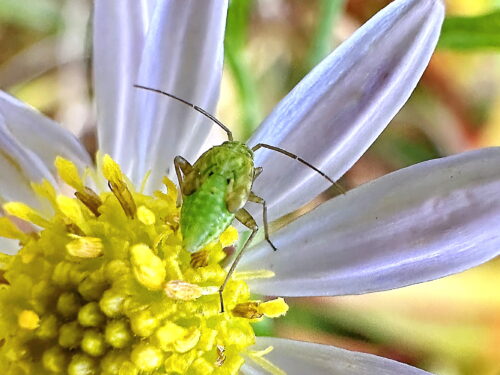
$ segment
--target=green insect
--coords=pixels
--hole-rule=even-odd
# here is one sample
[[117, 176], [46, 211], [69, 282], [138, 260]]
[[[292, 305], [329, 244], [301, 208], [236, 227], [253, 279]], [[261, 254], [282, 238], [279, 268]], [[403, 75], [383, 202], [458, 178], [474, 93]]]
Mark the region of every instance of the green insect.
[[239, 141], [234, 141], [231, 131], [217, 119], [205, 110], [172, 94], [160, 90], [139, 85], [133, 86], [162, 94], [188, 105], [213, 121], [227, 133], [228, 141], [211, 148], [201, 155], [192, 166], [183, 156], [175, 156], [174, 164], [182, 195], [183, 203], [181, 209], [180, 226], [185, 248], [192, 253], [197, 252], [220, 236], [225, 229], [236, 219], [252, 231], [234, 260], [219, 291], [221, 306], [221, 312], [225, 312], [222, 294], [245, 250], [251, 242], [259, 228], [255, 220], [243, 206], [249, 201], [261, 204], [263, 209], [263, 218], [265, 239], [274, 250], [278, 250], [270, 239], [267, 216], [267, 208], [265, 200], [255, 194], [252, 190], [253, 183], [262, 171], [261, 167], [254, 167], [254, 152], [262, 148], [273, 150], [296, 160], [317, 172], [338, 188], [340, 192], [344, 193], [343, 189], [324, 173], [298, 156], [280, 148], [266, 144], [260, 143], [251, 148]]

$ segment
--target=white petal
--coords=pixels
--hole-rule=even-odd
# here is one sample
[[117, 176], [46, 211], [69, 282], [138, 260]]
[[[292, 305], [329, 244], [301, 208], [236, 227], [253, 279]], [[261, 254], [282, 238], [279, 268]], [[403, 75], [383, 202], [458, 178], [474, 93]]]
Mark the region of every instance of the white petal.
[[[210, 112], [214, 111], [218, 97], [223, 61], [223, 43], [227, 9], [227, 0], [172, 0], [161, 1], [156, 9], [148, 36], [137, 83], [169, 92], [201, 107]], [[148, 92], [142, 92], [141, 122], [137, 130], [138, 148], [137, 180], [148, 170], [153, 169], [148, 185], [156, 189], [167, 171], [173, 172], [173, 157], [179, 154], [190, 160], [196, 155], [207, 134], [214, 125], [191, 108], [162, 95]]]
[[94, 25], [93, 56], [95, 91], [98, 119], [99, 149], [109, 154], [121, 165], [125, 173], [130, 173], [135, 152], [132, 147], [134, 143], [134, 132], [139, 123], [136, 91], [132, 86], [137, 80], [140, 61], [151, 16], [156, 1], [140, 0], [123, 0], [117, 1], [95, 0]]
[[[335, 180], [341, 177], [368, 148], [406, 101], [416, 85], [428, 62], [436, 44], [444, 15], [444, 8], [441, 0], [398, 0], [393, 2], [369, 21], [311, 72], [282, 100], [249, 141], [250, 146], [262, 142], [279, 146], [300, 156], [325, 172]], [[255, 191], [269, 202], [270, 221], [305, 204], [328, 186], [328, 182], [307, 168], [278, 154], [265, 151], [257, 151], [256, 164], [264, 167], [264, 171], [255, 184]]]
[[442, 277], [465, 270], [492, 259], [500, 253], [500, 194], [500, 148], [490, 148], [426, 162], [395, 172], [355, 189], [320, 206], [271, 236], [278, 249], [275, 253], [264, 242], [256, 246], [255, 253], [248, 254], [240, 270], [270, 269], [276, 273], [275, 278], [249, 282], [253, 292], [270, 295], [309, 296], [358, 294], [397, 288]]
[[20, 241], [7, 238], [0, 237], [0, 253], [12, 255], [16, 254], [18, 252], [20, 248], [19, 242]]
[[31, 181], [40, 182], [43, 178], [55, 184], [53, 177], [47, 166], [39, 157], [19, 142], [16, 139], [7, 127], [4, 117], [0, 113], [0, 175], [2, 178], [0, 184], [0, 201], [21, 201], [39, 208], [39, 203], [30, 186]]
[[[283, 370], [289, 375], [301, 375], [306, 374], [323, 375], [375, 375], [430, 375], [428, 372], [388, 359], [369, 354], [350, 351], [331, 346], [270, 337], [257, 337], [257, 344], [255, 349], [262, 350], [270, 346], [274, 348], [271, 352], [263, 357]], [[258, 372], [258, 367], [247, 360], [242, 370], [245, 375], [268, 374], [264, 371]]]
[[[71, 160], [81, 167], [91, 165], [91, 160], [87, 152], [83, 146], [74, 135], [55, 122], [44, 116], [31, 107], [2, 91], [0, 91], [0, 113], [4, 118], [6, 127], [9, 131], [11, 136], [22, 146], [30, 151], [44, 164], [45, 168], [55, 173], [54, 161], [55, 157], [59, 155]], [[34, 168], [41, 168], [40, 165], [33, 165]]]

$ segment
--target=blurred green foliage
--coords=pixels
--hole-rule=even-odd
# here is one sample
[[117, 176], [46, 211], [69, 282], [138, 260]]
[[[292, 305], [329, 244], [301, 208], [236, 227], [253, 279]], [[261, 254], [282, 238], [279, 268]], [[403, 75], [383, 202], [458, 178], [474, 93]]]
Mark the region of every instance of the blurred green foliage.
[[332, 30], [336, 22], [340, 16], [344, 6], [345, 0], [321, 0], [319, 6], [319, 18], [317, 22], [316, 32], [315, 32], [309, 53], [308, 60], [308, 68], [311, 69], [332, 51], [333, 44], [332, 41]]
[[487, 14], [474, 17], [447, 17], [443, 25], [441, 37], [439, 41], [439, 47], [448, 49], [463, 50], [496, 49], [500, 49], [500, 9]]
[[259, 104], [257, 87], [254, 78], [247, 60], [245, 57], [245, 46], [247, 42], [248, 29], [250, 16], [253, 4], [252, 0], [231, 1], [228, 13], [225, 41], [225, 53], [226, 61], [234, 78], [240, 100], [242, 118], [242, 126], [240, 138], [244, 140], [248, 139], [262, 119], [263, 115]]
[[9, 24], [43, 33], [51, 33], [60, 30], [63, 24], [59, 6], [57, 2], [52, 0], [37, 0], [33, 1], [11, 0], [0, 0], [0, 20], [2, 23]]

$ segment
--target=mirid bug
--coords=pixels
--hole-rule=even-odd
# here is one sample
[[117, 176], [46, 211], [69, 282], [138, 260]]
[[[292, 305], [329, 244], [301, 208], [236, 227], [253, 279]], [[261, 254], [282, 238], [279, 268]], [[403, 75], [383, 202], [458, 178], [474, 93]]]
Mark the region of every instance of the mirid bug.
[[185, 248], [192, 253], [197, 252], [220, 236], [225, 229], [236, 219], [252, 231], [250, 235], [239, 251], [218, 291], [220, 296], [221, 312], [224, 312], [223, 292], [245, 250], [253, 239], [259, 228], [255, 220], [244, 207], [248, 200], [262, 205], [265, 239], [274, 250], [278, 250], [269, 238], [266, 201], [252, 191], [253, 181], [261, 174], [262, 168], [254, 166], [254, 152], [262, 148], [268, 149], [282, 154], [296, 160], [317, 172], [344, 193], [343, 189], [324, 173], [306, 161], [296, 155], [285, 150], [268, 144], [260, 143], [251, 148], [239, 141], [234, 141], [232, 133], [225, 125], [212, 115], [203, 109], [183, 99], [164, 91], [140, 85], [133, 86], [167, 96], [193, 108], [207, 117], [223, 129], [227, 133], [228, 141], [213, 147], [203, 153], [193, 165], [181, 156], [176, 156], [174, 160], [175, 169], [178, 180], [183, 202], [181, 209], [180, 226]]

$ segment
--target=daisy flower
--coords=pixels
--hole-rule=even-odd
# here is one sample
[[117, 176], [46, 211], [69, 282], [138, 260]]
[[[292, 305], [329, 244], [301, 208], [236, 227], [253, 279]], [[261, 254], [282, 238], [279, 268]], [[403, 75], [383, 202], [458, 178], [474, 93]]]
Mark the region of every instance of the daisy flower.
[[[194, 161], [212, 124], [193, 110], [163, 96], [132, 88], [135, 83], [170, 92], [213, 112], [216, 106], [222, 70], [223, 45], [227, 0], [162, 0], [117, 2], [96, 0], [94, 16], [94, 77], [100, 151], [95, 168], [83, 146], [66, 130], [5, 93], [0, 93], [0, 168], [3, 177], [0, 192], [6, 217], [0, 218], [0, 235], [22, 244], [18, 254], [0, 256], [2, 279], [0, 286], [0, 369], [6, 374], [267, 374], [422, 374], [426, 372], [390, 360], [318, 344], [255, 336], [250, 323], [286, 313], [288, 307], [281, 297], [262, 302], [249, 295], [312, 296], [357, 294], [390, 289], [435, 279], [476, 266], [498, 255], [500, 210], [500, 149], [486, 149], [430, 161], [392, 173], [327, 202], [271, 235], [279, 250], [274, 253], [265, 242], [255, 243], [224, 290], [225, 313], [219, 311], [218, 288], [226, 276], [223, 248], [236, 242], [237, 232], [232, 226], [202, 251], [192, 255], [184, 249], [180, 233], [176, 186], [165, 176], [172, 168], [173, 157], [178, 154]], [[250, 146], [263, 142], [289, 149], [338, 180], [360, 157], [409, 97], [433, 53], [445, 11], [441, 0], [396, 0], [375, 16], [313, 70], [278, 105], [248, 142]], [[329, 186], [301, 165], [286, 168], [282, 156], [263, 151], [255, 156], [256, 164], [265, 168], [253, 189], [267, 200], [271, 220], [297, 208]], [[75, 191], [75, 198], [60, 194], [57, 187], [58, 177]], [[11, 217], [32, 223], [33, 231], [20, 230]]]

